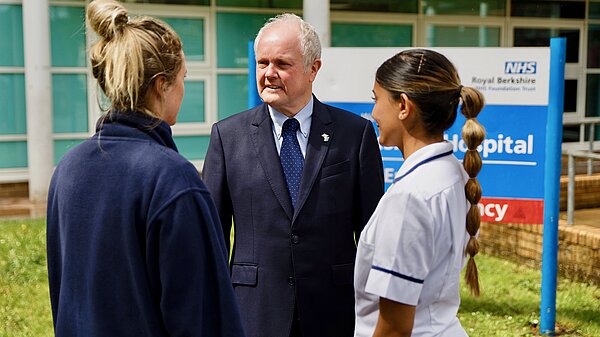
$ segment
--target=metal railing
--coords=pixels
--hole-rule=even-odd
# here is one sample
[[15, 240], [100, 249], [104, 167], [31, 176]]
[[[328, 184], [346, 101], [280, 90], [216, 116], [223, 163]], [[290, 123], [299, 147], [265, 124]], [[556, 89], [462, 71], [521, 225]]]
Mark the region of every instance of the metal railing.
[[[588, 153], [594, 153], [594, 143], [596, 124], [600, 124], [600, 117], [588, 117], [584, 119], [572, 122], [565, 121], [562, 125], [588, 125], [589, 129], [588, 140]], [[593, 168], [592, 159], [588, 157], [587, 166], [587, 174], [590, 175], [593, 173]], [[569, 154], [564, 152], [563, 152], [563, 154]]]
[[589, 146], [587, 151], [579, 150], [571, 150], [563, 151], [563, 155], [568, 155], [568, 179], [567, 202], [567, 225], [573, 225], [574, 221], [575, 197], [575, 158], [583, 158], [587, 159], [587, 175], [592, 175], [593, 171], [593, 160], [600, 160], [600, 154], [594, 153], [595, 124], [600, 124], [600, 117], [595, 117], [589, 118], [571, 124], [580, 125], [589, 125]]
[[[595, 160], [600, 160], [600, 154], [591, 153], [586, 151], [570, 151], [566, 153], [568, 156], [568, 181], [567, 204], [567, 225], [572, 225], [573, 224], [575, 200], [575, 158], [587, 158], [588, 161]], [[592, 174], [588, 172], [588, 176]]]

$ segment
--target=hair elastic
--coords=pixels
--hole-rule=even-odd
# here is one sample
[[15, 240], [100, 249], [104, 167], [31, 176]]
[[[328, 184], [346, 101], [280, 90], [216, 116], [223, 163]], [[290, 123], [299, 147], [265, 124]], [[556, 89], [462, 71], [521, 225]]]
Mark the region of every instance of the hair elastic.
[[455, 95], [456, 97], [456, 99], [460, 99], [463, 86], [461, 85], [459, 85], [457, 91]]

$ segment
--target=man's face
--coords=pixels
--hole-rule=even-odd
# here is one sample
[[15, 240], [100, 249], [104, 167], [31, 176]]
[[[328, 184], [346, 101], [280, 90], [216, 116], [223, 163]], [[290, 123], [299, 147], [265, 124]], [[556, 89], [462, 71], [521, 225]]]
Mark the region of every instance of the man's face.
[[257, 64], [256, 73], [258, 92], [263, 101], [278, 111], [290, 117], [294, 115], [307, 104], [312, 94], [312, 84], [321, 65], [321, 60], [316, 60], [305, 72], [303, 55], [301, 53], [299, 36], [300, 30], [298, 24], [278, 23], [263, 31], [258, 40], [256, 47], [256, 60]]

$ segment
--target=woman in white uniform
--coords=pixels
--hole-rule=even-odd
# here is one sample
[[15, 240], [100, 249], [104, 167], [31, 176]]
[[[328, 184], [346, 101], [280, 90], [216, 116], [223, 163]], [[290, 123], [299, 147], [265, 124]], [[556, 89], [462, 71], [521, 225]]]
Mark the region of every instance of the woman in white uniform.
[[[356, 319], [355, 336], [445, 336], [458, 337], [467, 335], [456, 316], [460, 301], [459, 291], [460, 273], [469, 255], [465, 280], [475, 296], [479, 294], [477, 271], [473, 256], [478, 253], [477, 233], [480, 221], [477, 203], [481, 196], [481, 188], [476, 178], [482, 163], [476, 148], [485, 138], [485, 129], [474, 119], [484, 106], [484, 96], [476, 89], [462, 86], [455, 68], [445, 56], [430, 50], [414, 49], [404, 51], [385, 61], [377, 71], [373, 92], [375, 104], [372, 114], [379, 128], [379, 142], [385, 146], [397, 146], [403, 154], [405, 161], [395, 176], [394, 183], [382, 198], [360, 237], [355, 271]], [[451, 144], [443, 140], [443, 134], [455, 121], [460, 100], [462, 102], [461, 113], [467, 118], [462, 133], [468, 149], [463, 162], [464, 168], [454, 156]]]

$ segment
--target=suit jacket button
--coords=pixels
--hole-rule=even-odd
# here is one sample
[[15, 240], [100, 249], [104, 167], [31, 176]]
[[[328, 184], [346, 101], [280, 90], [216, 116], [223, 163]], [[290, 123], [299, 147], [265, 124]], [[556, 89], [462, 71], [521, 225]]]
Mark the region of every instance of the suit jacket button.
[[297, 235], [292, 235], [291, 239], [293, 244], [298, 244], [300, 240], [299, 241], [299, 236]]
[[290, 276], [288, 279], [288, 283], [290, 286], [294, 286], [295, 284], [295, 282], [294, 277]]

